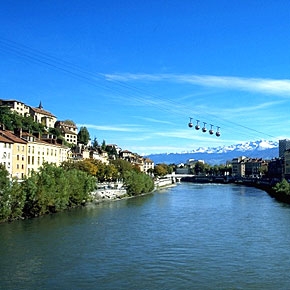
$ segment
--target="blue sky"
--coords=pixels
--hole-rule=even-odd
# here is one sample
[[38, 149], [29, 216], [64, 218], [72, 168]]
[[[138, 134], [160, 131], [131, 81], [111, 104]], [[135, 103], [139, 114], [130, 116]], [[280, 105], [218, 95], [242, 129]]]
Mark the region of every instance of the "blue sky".
[[[2, 0], [0, 6], [0, 98], [19, 100], [31, 106], [38, 106], [41, 101], [44, 108], [56, 115], [59, 120], [71, 119], [79, 126], [86, 126], [92, 139], [117, 144], [122, 148], [141, 154], [190, 151], [199, 147], [214, 147], [264, 139], [273, 141], [290, 137], [290, 120], [289, 116], [290, 100], [290, 2], [282, 0], [245, 1], [205, 0], [178, 1], [170, 0], [141, 1], [131, 0], [83, 1], [77, 0], [63, 1], [16, 1]], [[219, 125], [221, 134], [220, 138], [188, 128], [189, 116], [210, 128], [211, 123], [215, 131]]]

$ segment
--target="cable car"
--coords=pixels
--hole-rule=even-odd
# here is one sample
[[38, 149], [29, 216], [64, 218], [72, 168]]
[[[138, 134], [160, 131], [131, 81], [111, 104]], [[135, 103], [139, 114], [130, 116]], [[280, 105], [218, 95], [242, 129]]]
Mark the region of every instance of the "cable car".
[[219, 131], [220, 127], [217, 126], [216, 136], [219, 137], [220, 137], [220, 132]]
[[188, 125], [191, 129], [193, 127], [192, 118], [190, 118], [190, 123], [189, 121]]
[[202, 129], [202, 132], [206, 132], [207, 131], [206, 124], [208, 123], [204, 122], [203, 123], [204, 125]]
[[195, 129], [198, 130], [200, 129], [199, 122], [201, 121], [197, 120], [196, 119], [197, 123], [195, 126]]
[[214, 134], [214, 132], [212, 128], [213, 126], [214, 125], [210, 124], [211, 128], [209, 131], [209, 134], [212, 135]]

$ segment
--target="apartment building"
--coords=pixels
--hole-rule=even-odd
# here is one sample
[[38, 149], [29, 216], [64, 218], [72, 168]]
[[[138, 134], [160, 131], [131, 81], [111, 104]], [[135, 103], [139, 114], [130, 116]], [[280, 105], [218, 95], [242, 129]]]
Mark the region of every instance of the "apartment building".
[[18, 179], [22, 179], [26, 176], [27, 172], [27, 142], [19, 137], [18, 133], [14, 134], [16, 133], [6, 130], [0, 130], [0, 136], [2, 136], [8, 139], [12, 142], [12, 150], [11, 177], [14, 177]]
[[260, 158], [249, 158], [245, 160], [245, 176], [255, 178], [257, 178], [261, 176], [260, 169], [265, 162]]
[[143, 158], [143, 162], [141, 170], [141, 172], [143, 172], [147, 173], [150, 169], [154, 170], [154, 163], [151, 159], [147, 158]]
[[4, 165], [9, 174], [10, 178], [12, 175], [12, 152], [13, 142], [4, 136], [0, 135], [0, 163]]
[[57, 143], [51, 139], [50, 142], [47, 140], [40, 139], [33, 135], [25, 132], [21, 135], [27, 142], [27, 176], [33, 171], [38, 171], [41, 166], [45, 163], [52, 163], [58, 166], [64, 161], [67, 161], [69, 157], [69, 153], [70, 149], [67, 147]]
[[284, 157], [284, 152], [289, 149], [290, 149], [290, 140], [288, 139], [282, 139], [284, 140], [279, 140], [279, 155], [280, 159], [282, 157]]
[[236, 158], [232, 159], [231, 166], [232, 164], [232, 174], [233, 176], [242, 177], [246, 177], [257, 178], [261, 176], [261, 167], [267, 165], [267, 162], [261, 158], [248, 158], [244, 156], [243, 156]]
[[65, 139], [68, 143], [77, 145], [77, 136], [78, 132], [77, 127], [73, 122], [61, 121], [57, 121], [55, 124], [55, 128], [58, 128]]
[[232, 164], [232, 175], [234, 176], [238, 176], [242, 177], [245, 176], [245, 161], [246, 157], [244, 156], [240, 156], [242, 157], [239, 157], [232, 159], [231, 166]]
[[290, 178], [290, 149], [289, 149], [284, 152], [284, 174], [282, 176], [286, 178], [288, 181]]
[[0, 99], [0, 104], [1, 106], [5, 106], [9, 107], [11, 111], [13, 111], [22, 116], [28, 116], [30, 113], [30, 107], [22, 102], [15, 100], [6, 100]]

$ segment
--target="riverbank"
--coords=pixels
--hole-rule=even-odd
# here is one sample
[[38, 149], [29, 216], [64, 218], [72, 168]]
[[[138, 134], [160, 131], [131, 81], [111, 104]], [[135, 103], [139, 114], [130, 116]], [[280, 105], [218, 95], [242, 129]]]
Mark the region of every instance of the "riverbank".
[[244, 185], [254, 187], [263, 190], [268, 193], [269, 196], [276, 199], [277, 201], [282, 202], [288, 204], [290, 204], [290, 195], [285, 194], [280, 192], [276, 192], [274, 189], [275, 184], [276, 184], [282, 180], [274, 179], [268, 179], [246, 178], [235, 178], [228, 176], [221, 176], [223, 177], [217, 176], [187, 176], [181, 178], [181, 181], [185, 182], [202, 183], [221, 183], [225, 184], [230, 183], [240, 185]]
[[171, 187], [176, 186], [176, 181], [174, 180], [170, 177], [165, 177], [163, 178], [158, 178], [158, 179], [154, 181], [154, 187], [153, 191], [146, 193], [137, 195], [129, 196], [125, 187], [123, 183], [121, 182], [112, 182], [99, 184], [97, 189], [90, 194], [92, 201], [92, 202], [97, 203], [105, 201], [110, 201], [123, 199], [141, 195], [150, 194], [161, 189], [167, 188]]

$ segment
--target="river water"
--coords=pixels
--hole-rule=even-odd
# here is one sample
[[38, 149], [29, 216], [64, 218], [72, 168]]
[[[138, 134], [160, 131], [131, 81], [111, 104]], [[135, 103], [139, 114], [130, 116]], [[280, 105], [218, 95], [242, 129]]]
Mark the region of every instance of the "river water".
[[20, 221], [0, 225], [0, 289], [188, 289], [290, 289], [290, 207], [276, 201], [260, 190], [246, 186], [181, 183], [175, 187], [144, 196], [120, 201], [109, 202], [30, 220]]

